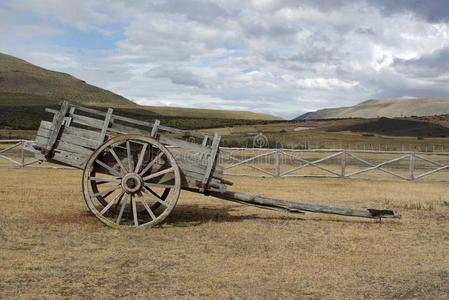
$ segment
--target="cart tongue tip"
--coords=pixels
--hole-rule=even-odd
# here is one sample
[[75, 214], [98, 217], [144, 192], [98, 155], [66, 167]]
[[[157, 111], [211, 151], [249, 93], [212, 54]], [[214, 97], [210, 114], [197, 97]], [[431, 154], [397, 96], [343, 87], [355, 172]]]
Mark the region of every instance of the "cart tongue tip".
[[399, 212], [392, 210], [388, 210], [372, 209], [368, 209], [373, 218], [401, 218], [401, 214]]

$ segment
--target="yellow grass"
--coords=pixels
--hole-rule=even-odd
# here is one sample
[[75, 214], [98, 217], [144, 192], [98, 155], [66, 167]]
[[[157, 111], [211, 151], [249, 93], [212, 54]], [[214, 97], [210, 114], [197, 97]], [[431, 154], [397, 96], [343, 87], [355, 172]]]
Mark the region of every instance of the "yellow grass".
[[0, 298], [76, 298], [89, 299], [122, 297], [135, 298], [280, 298], [411, 298], [446, 299], [449, 293], [449, 187], [445, 183], [377, 181], [305, 178], [264, 179], [244, 178], [228, 178], [235, 182], [233, 190], [263, 194], [269, 196], [357, 208], [362, 207], [391, 208], [399, 210], [403, 216], [402, 220], [377, 221], [316, 214], [299, 215], [280, 213], [231, 203], [183, 191], [177, 206], [164, 225], [154, 229], [119, 231], [105, 227], [88, 212], [82, 199], [79, 170], [28, 169], [0, 169]]

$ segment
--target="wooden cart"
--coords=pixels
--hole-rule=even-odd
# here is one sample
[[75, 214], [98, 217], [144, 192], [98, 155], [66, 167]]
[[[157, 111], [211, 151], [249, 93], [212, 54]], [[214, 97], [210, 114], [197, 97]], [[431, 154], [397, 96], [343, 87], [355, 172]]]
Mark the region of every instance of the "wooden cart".
[[299, 212], [307, 211], [370, 218], [400, 218], [399, 213], [389, 210], [338, 208], [328, 206], [281, 200], [227, 191], [227, 187], [233, 183], [223, 178], [223, 169], [217, 162], [219, 151], [220, 137], [216, 134], [211, 136], [193, 131], [182, 130], [161, 125], [159, 121], [146, 122], [114, 114], [112, 109], [104, 111], [78, 106], [63, 102], [60, 110], [46, 109], [46, 111], [53, 114], [53, 120], [41, 122], [34, 145], [30, 148], [40, 160], [76, 167], [83, 170], [82, 185], [84, 198], [89, 209], [104, 224], [115, 227], [153, 226], [163, 221], [175, 207], [182, 189], [205, 194], [226, 200], [272, 209]]

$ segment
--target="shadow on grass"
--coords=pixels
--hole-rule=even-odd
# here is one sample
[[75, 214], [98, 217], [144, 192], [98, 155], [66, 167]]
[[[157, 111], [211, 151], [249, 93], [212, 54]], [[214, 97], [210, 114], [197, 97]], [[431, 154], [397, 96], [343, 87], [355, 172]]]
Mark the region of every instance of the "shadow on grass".
[[303, 218], [304, 214], [298, 214], [283, 212], [272, 212], [268, 215], [265, 213], [271, 210], [260, 209], [260, 213], [243, 214], [241, 210], [236, 206], [218, 207], [209, 207], [193, 204], [182, 204], [175, 207], [164, 223], [176, 226], [186, 227], [193, 226], [197, 226], [207, 222], [217, 223], [240, 222], [250, 220], [275, 221], [285, 221], [330, 222], [356, 224], [362, 224], [379, 223], [378, 219], [371, 219], [351, 218], [340, 216], [322, 216], [315, 218], [321, 214], [305, 213], [310, 216], [316, 216], [313, 218]]
[[[300, 217], [302, 214], [290, 214], [278, 212], [276, 216], [263, 214], [269, 210], [261, 209], [261, 213], [253, 214], [242, 214], [240, 207], [242, 205], [236, 206], [219, 207], [219, 208], [203, 206], [195, 204], [181, 204], [176, 206], [164, 223], [176, 226], [196, 226], [210, 222], [216, 223], [239, 222], [250, 220], [259, 220], [284, 221], [288, 220], [303, 221], [304, 219]], [[234, 211], [237, 214], [233, 214]]]
[[[167, 218], [163, 224], [179, 227], [187, 227], [198, 226], [207, 223], [224, 223], [241, 222], [249, 220], [258, 220], [270, 222], [297, 221], [342, 223], [353, 224], [379, 224], [378, 219], [372, 219], [350, 218], [341, 216], [306, 213], [309, 217], [304, 219], [302, 214], [298, 214], [283, 212], [278, 212], [262, 209], [257, 213], [245, 213], [242, 209], [242, 205], [237, 205], [222, 207], [205, 206], [200, 204], [178, 204]], [[80, 210], [78, 211], [68, 211], [49, 213], [44, 213], [37, 221], [38, 223], [51, 224], [95, 224], [100, 222], [89, 210]]]

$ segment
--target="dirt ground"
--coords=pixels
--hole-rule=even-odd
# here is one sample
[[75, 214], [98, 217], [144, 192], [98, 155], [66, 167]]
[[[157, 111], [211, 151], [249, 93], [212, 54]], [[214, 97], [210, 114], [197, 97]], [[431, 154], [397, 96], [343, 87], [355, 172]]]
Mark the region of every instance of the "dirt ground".
[[447, 183], [427, 182], [371, 181], [353, 179], [286, 178], [270, 179], [231, 177], [235, 183], [231, 190], [256, 193], [268, 196], [358, 208], [392, 208], [402, 212], [403, 219], [378, 221], [308, 213], [303, 215], [281, 213], [227, 202], [183, 191], [177, 206], [164, 224], [156, 228], [121, 231], [105, 227], [88, 212], [81, 195], [81, 172], [73, 170], [33, 169], [3, 169], [0, 174], [0, 298], [42, 299], [59, 298], [77, 298], [88, 299], [126, 297], [131, 298], [258, 298], [269, 299], [284, 298], [307, 299], [331, 298], [372, 299], [386, 298], [449, 299], [449, 187]]

